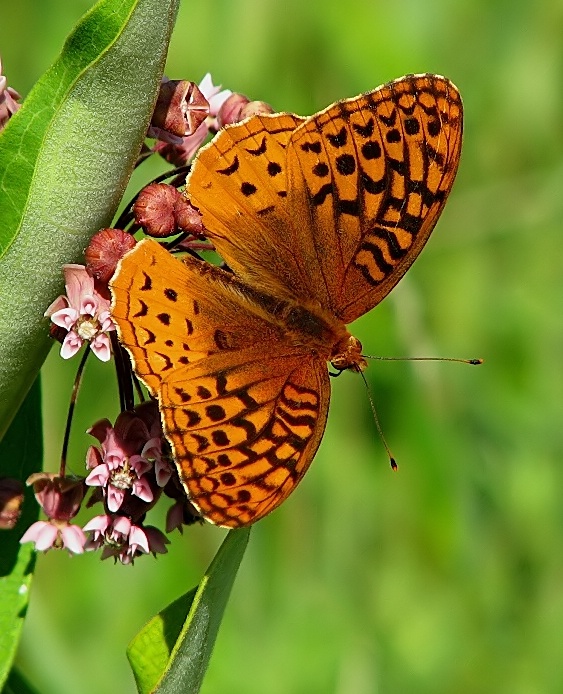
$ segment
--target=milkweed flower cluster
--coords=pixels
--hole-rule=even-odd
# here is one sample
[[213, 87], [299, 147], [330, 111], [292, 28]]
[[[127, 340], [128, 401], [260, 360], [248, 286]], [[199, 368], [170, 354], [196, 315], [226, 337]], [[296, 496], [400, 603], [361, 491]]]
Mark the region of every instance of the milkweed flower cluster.
[[[101, 549], [103, 559], [110, 557], [128, 565], [141, 555], [166, 553], [169, 540], [159, 529], [145, 523], [146, 515], [163, 493], [174, 500], [167, 522], [167, 532], [195, 521], [197, 517], [179, 486], [172, 481], [174, 471], [162, 432], [156, 402], [148, 401], [118, 415], [114, 427], [106, 418], [94, 424], [88, 432], [99, 441], [100, 446], [90, 446], [86, 455], [86, 468], [91, 472], [85, 477], [63, 476], [46, 473], [32, 474], [27, 483], [33, 486], [36, 498], [49, 520], [35, 522], [21, 538], [21, 542], [34, 542], [36, 550], [66, 549], [72, 554]], [[91, 519], [82, 527], [71, 522], [78, 513], [89, 490], [88, 508], [103, 503], [103, 512]], [[185, 509], [180, 521], [177, 517], [179, 504]]]
[[[66, 474], [66, 450], [71, 419], [69, 414], [59, 473], [33, 474], [27, 481], [46, 517], [28, 528], [20, 542], [33, 542], [36, 550], [65, 549], [73, 555], [99, 550], [102, 559], [111, 558], [124, 564], [131, 564], [142, 555], [167, 553], [168, 533], [202, 519], [187, 498], [172, 460], [171, 449], [163, 434], [157, 402], [143, 395], [127, 354], [118, 342], [116, 328], [111, 316], [109, 282], [121, 257], [136, 244], [133, 234], [139, 229], [157, 238], [175, 236], [174, 240], [165, 242], [169, 249], [192, 252], [213, 247], [206, 239], [201, 216], [177, 190], [185, 181], [186, 170], [178, 176], [170, 184], [156, 182], [148, 185], [126, 209], [113, 228], [103, 229], [95, 234], [85, 252], [86, 265], [68, 264], [63, 266], [65, 291], [52, 302], [43, 315], [51, 320], [51, 335], [61, 343], [60, 356], [68, 361], [86, 346], [76, 377], [74, 395], [78, 390], [84, 364], [90, 351], [103, 363], [115, 359], [120, 397], [120, 413], [113, 424], [107, 417], [97, 421], [87, 431], [98, 442], [88, 447], [80, 474]], [[254, 112], [270, 113], [272, 107], [214, 85], [209, 74], [199, 83], [163, 79], [154, 115], [147, 136], [158, 139], [152, 147], [143, 147], [138, 164], [154, 152], [181, 166], [188, 162], [211, 133]], [[13, 523], [24, 495], [9, 484], [4, 495], [0, 494], [0, 512], [5, 508], [6, 523]], [[173, 501], [167, 512], [164, 532], [147, 523], [147, 514], [163, 497]], [[100, 512], [82, 525], [76, 521], [80, 510], [101, 505]], [[0, 77], [0, 117], [2, 104], [16, 98], [16, 92], [6, 91], [5, 79]], [[135, 405], [134, 390], [140, 402]]]

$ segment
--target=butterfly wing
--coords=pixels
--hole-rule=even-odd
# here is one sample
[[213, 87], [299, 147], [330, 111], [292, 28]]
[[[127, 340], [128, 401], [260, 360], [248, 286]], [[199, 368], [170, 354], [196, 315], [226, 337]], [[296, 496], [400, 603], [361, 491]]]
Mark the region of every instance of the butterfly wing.
[[431, 75], [405, 77], [360, 97], [339, 102], [305, 122], [293, 134], [287, 153], [288, 187], [288, 205], [300, 220], [309, 218], [304, 228], [311, 236], [304, 245], [313, 249], [322, 269], [329, 309], [345, 323], [351, 322], [381, 301], [397, 283], [421, 251], [436, 223], [454, 181], [460, 156], [462, 129], [461, 99], [455, 87], [445, 78]]
[[226, 127], [205, 147], [200, 150], [187, 179], [186, 187], [191, 202], [202, 214], [207, 236], [234, 272], [250, 284], [281, 298], [294, 297], [293, 286], [308, 282], [307, 270], [295, 255], [295, 242], [290, 211], [285, 203], [288, 194], [285, 164], [287, 146], [294, 131], [305, 120], [290, 113], [263, 116], [257, 115], [235, 125]]
[[283, 339], [283, 333], [266, 318], [266, 314], [255, 303], [245, 297], [246, 287], [232, 275], [212, 265], [188, 256], [181, 262], [151, 239], [142, 241], [122, 259], [111, 282], [112, 300], [112, 315], [117, 324], [120, 339], [131, 355], [135, 371], [153, 395], [157, 394], [162, 381], [172, 372], [219, 351], [232, 351], [248, 347], [255, 341], [264, 344], [279, 344]]
[[249, 282], [261, 281], [270, 286], [280, 285], [293, 296], [316, 300], [347, 324], [380, 302], [405, 273], [423, 247], [437, 221], [455, 177], [460, 156], [462, 129], [462, 106], [458, 91], [447, 79], [434, 75], [410, 75], [356, 98], [341, 101], [300, 123], [290, 132], [291, 118], [285, 114], [257, 116], [222, 131], [197, 157], [186, 188], [193, 203], [201, 210], [209, 235], [228, 264]]
[[254, 523], [282, 503], [297, 485], [307, 470], [321, 441], [327, 418], [330, 388], [326, 364], [309, 356], [270, 354], [259, 346], [230, 355], [218, 354], [176, 372], [163, 382], [159, 395], [166, 435], [172, 446], [181, 477], [192, 502], [209, 521], [225, 527], [238, 527]]
[[254, 522], [280, 504], [293, 490], [306, 471], [320, 443], [326, 423], [330, 393], [326, 363], [284, 340], [284, 331], [269, 320], [266, 308], [259, 304], [256, 294], [230, 273], [189, 257], [182, 263], [152, 240], [143, 240], [122, 259], [112, 281], [112, 311], [121, 340], [132, 356], [136, 373], [158, 399], [165, 433], [172, 446], [177, 467], [190, 497], [204, 517], [217, 524], [236, 527]]

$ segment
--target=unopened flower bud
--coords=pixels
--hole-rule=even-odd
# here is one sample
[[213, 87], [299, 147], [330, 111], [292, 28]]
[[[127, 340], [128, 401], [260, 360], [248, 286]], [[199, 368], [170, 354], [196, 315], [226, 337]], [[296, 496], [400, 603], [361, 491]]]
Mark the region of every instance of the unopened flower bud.
[[14, 528], [20, 516], [24, 496], [23, 492], [24, 489], [22, 484], [19, 480], [12, 478], [0, 478], [0, 529], [10, 530]]
[[171, 185], [152, 183], [147, 186], [140, 192], [133, 209], [136, 221], [141, 225], [149, 236], [160, 238], [169, 236], [176, 231], [175, 205], [182, 197], [178, 190]]
[[151, 123], [151, 127], [155, 132], [149, 132], [149, 136], [156, 136], [162, 139], [160, 130], [180, 138], [193, 134], [209, 114], [209, 103], [199, 88], [194, 82], [163, 79]]
[[182, 534], [183, 530], [183, 525], [192, 525], [203, 520], [193, 505], [186, 499], [184, 493], [184, 498], [176, 501], [168, 510], [166, 518], [166, 532], [170, 533], [177, 528]]
[[54, 340], [62, 344], [64, 340], [68, 333], [66, 329], [53, 323], [50, 323], [49, 328], [49, 337]]
[[120, 229], [107, 228], [97, 232], [92, 238], [85, 252], [86, 265], [89, 272], [97, 281], [105, 285], [108, 283], [115, 271], [117, 264], [127, 251], [131, 250], [135, 245], [136, 241], [132, 235]]
[[174, 213], [176, 224], [178, 228], [195, 236], [199, 236], [203, 235], [205, 230], [200, 212], [194, 207], [190, 203], [184, 196], [180, 195], [175, 204]]
[[270, 114], [274, 112], [272, 106], [262, 101], [252, 101], [242, 94], [232, 93], [225, 101], [219, 110], [217, 117], [217, 122], [219, 127], [239, 122], [253, 115], [266, 114]]
[[226, 125], [235, 123], [241, 120], [240, 113], [245, 106], [250, 103], [249, 98], [242, 94], [234, 92], [223, 103], [220, 108], [217, 115], [217, 122], [219, 127], [223, 127]]
[[251, 101], [243, 106], [240, 113], [240, 120], [244, 119], [254, 115], [265, 115], [269, 114], [274, 113], [273, 107], [269, 104], [265, 102], [261, 101]]
[[35, 497], [47, 516], [52, 519], [60, 521], [69, 521], [78, 513], [86, 491], [86, 487], [83, 478], [69, 477], [61, 477], [56, 474], [43, 472], [32, 474], [27, 480], [27, 486], [33, 486]]

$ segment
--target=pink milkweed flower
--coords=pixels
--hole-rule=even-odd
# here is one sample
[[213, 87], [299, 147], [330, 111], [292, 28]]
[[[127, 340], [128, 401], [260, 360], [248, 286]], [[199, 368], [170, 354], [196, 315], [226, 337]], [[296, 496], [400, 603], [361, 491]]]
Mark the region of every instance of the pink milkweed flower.
[[65, 359], [69, 359], [77, 353], [84, 342], [89, 342], [91, 348], [95, 355], [102, 361], [108, 361], [111, 356], [111, 347], [108, 332], [115, 330], [115, 326], [110, 315], [110, 302], [99, 293], [95, 288], [93, 279], [82, 265], [69, 264], [62, 266], [65, 278], [66, 295], [61, 295], [49, 306], [44, 315], [51, 318], [52, 323], [68, 331], [61, 345], [60, 355]]
[[38, 521], [31, 525], [20, 540], [20, 543], [34, 542], [36, 551], [45, 551], [51, 548], [59, 549], [66, 548], [73, 554], [83, 554], [86, 537], [79, 526], [71, 524], [70, 521], [79, 511], [86, 491], [83, 478], [61, 477], [57, 474], [41, 472], [32, 474], [27, 480], [27, 484], [33, 486], [36, 499], [48, 517], [48, 521]]
[[221, 90], [221, 86], [213, 85], [211, 74], [207, 73], [199, 85], [199, 90], [209, 104], [208, 116], [200, 124], [193, 133], [182, 138], [178, 144], [172, 144], [165, 142], [157, 142], [152, 149], [171, 163], [177, 166], [182, 166], [192, 158], [210, 133], [215, 133], [219, 127], [217, 120], [217, 116], [222, 105], [232, 93], [230, 90]]
[[21, 104], [17, 103], [21, 97], [19, 93], [12, 88], [7, 86], [7, 79], [2, 73], [2, 63], [0, 58], [0, 131], [4, 128], [10, 118], [21, 108]]
[[35, 498], [48, 517], [60, 521], [70, 521], [79, 511], [86, 492], [86, 488], [82, 477], [67, 476], [63, 477], [56, 473], [38, 472], [31, 475], [26, 479], [26, 484], [33, 487]]
[[152, 526], [142, 526], [134, 524], [127, 516], [117, 516], [102, 515], [92, 518], [84, 527], [84, 531], [91, 532], [91, 536], [86, 543], [86, 550], [96, 550], [103, 546], [102, 559], [112, 557], [124, 564], [132, 564], [135, 558], [143, 554], [149, 554], [166, 553], [169, 541], [163, 533]]
[[109, 511], [116, 512], [121, 507], [127, 491], [147, 502], [152, 502], [153, 494], [148, 478], [144, 476], [152, 467], [151, 463], [140, 455], [138, 451], [138, 442], [133, 439], [128, 439], [128, 431], [126, 427], [130, 422], [125, 423], [122, 415], [127, 413], [122, 413], [116, 422], [115, 429], [111, 427], [111, 423], [106, 419], [99, 421], [87, 431], [100, 440], [101, 448], [90, 446], [87, 453], [87, 468], [92, 470], [86, 479], [86, 485], [102, 487]]
[[151, 438], [144, 446], [140, 454], [143, 459], [153, 462], [156, 481], [157, 485], [162, 488], [166, 486], [172, 475], [173, 469], [166, 456], [163, 455], [162, 448], [162, 436]]
[[173, 471], [162, 454], [162, 431], [156, 402], [148, 402], [137, 406], [133, 412], [128, 411], [120, 413], [113, 428], [108, 419], [100, 420], [87, 431], [100, 441], [101, 447], [92, 446], [88, 449], [86, 465], [91, 471], [86, 480], [87, 485], [101, 487], [109, 511], [114, 513], [120, 509], [129, 493], [148, 503], [153, 501], [155, 492], [150, 482], [155, 478], [146, 474], [154, 469], [157, 487], [164, 486]]
[[66, 548], [70, 553], [82, 555], [87, 538], [82, 529], [78, 526], [67, 522], [51, 519], [48, 521], [38, 521], [31, 525], [20, 540], [20, 543], [34, 542], [36, 551], [46, 551], [52, 548], [59, 549]]

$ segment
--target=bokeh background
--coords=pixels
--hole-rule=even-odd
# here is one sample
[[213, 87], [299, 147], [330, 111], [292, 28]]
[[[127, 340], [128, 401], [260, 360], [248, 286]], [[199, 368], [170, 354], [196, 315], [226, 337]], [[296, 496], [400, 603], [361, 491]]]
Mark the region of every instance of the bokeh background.
[[[563, 692], [563, 319], [563, 5], [556, 0], [460, 0], [357, 0], [217, 0], [204, 3], [184, 0], [169, 55], [168, 76], [198, 80], [208, 71], [224, 86], [272, 103], [278, 109], [307, 114], [409, 72], [436, 72], [449, 76], [462, 92], [466, 115], [464, 148], [458, 180], [432, 239], [405, 279], [380, 306], [353, 326], [367, 353], [383, 355], [428, 355], [484, 357], [480, 368], [446, 363], [372, 363], [367, 373], [387, 439], [400, 465], [399, 473], [390, 472], [361, 380], [350, 373], [333, 382], [333, 400], [327, 432], [314, 464], [297, 492], [284, 506], [254, 528], [214, 652], [203, 693], [256, 694], [541, 694]], [[207, 524], [174, 538], [168, 556], [140, 559], [133, 568], [52, 552], [40, 558], [18, 664], [45, 694], [92, 694], [135, 691], [124, 653], [127, 642], [150, 617], [197, 582], [225, 533]], [[22, 0], [1, 4], [0, 49], [10, 84], [25, 94], [53, 60], [74, 23], [93, 4], [88, 0]], [[79, 473], [89, 438], [82, 433], [96, 418], [118, 414], [111, 369], [91, 361], [79, 402], [71, 460]], [[56, 467], [75, 364], [61, 362], [54, 350], [44, 369], [47, 466]]]

